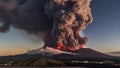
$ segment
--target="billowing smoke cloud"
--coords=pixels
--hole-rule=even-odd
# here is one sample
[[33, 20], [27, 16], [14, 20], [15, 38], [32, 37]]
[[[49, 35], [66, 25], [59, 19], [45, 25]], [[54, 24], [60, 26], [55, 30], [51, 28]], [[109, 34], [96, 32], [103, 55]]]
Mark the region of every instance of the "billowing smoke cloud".
[[[37, 34], [38, 33], [41, 31], [50, 31], [52, 27], [52, 20], [50, 20], [46, 14], [44, 12], [44, 7], [45, 1], [48, 1], [46, 0], [9, 0], [9, 2], [4, 2], [4, 0], [3, 1], [2, 3], [0, 0], [0, 21], [3, 21], [4, 23], [4, 24], [0, 29], [1, 32], [7, 32], [5, 31], [9, 30], [9, 26], [11, 25], [15, 27], [16, 28], [23, 29], [21, 30], [26, 30], [28, 32]], [[10, 5], [15, 4], [17, 5], [12, 6]], [[10, 6], [12, 7], [9, 7]]]
[[90, 0], [9, 0], [8, 2], [4, 2], [4, 0], [2, 1], [0, 1], [0, 20], [3, 24], [0, 28], [0, 32], [5, 32], [10, 29], [9, 28], [11, 25], [16, 28], [27, 31], [29, 33], [33, 34], [38, 35], [42, 32], [45, 32], [47, 35], [44, 40], [45, 42], [45, 46], [55, 47], [56, 48], [66, 50], [78, 49], [85, 44], [86, 44], [87, 40], [87, 38], [80, 35], [80, 31], [84, 30], [92, 21], [92, 19], [91, 10], [89, 6], [90, 4]]
[[81, 31], [85, 29], [88, 25], [89, 24], [92, 22], [92, 18], [91, 11], [89, 6], [90, 4], [90, 0], [50, 0], [50, 1], [47, 5], [46, 3], [45, 9], [46, 15], [47, 13], [49, 17], [53, 18], [53, 23], [52, 36], [54, 36], [52, 46], [53, 44], [53, 48], [55, 44], [59, 45], [61, 42], [61, 45], [69, 47], [66, 49], [76, 48], [74, 49], [79, 49], [81, 45], [85, 44], [87, 42], [87, 38], [85, 37], [81, 37], [80, 32]]

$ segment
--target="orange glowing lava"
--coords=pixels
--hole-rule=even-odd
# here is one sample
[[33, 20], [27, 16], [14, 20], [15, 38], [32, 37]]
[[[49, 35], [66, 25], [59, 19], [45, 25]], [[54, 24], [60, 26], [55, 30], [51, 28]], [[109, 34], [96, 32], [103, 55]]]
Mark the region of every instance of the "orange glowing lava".
[[56, 49], [64, 51], [68, 51], [71, 50], [71, 51], [80, 49], [81, 48], [86, 48], [86, 46], [84, 45], [80, 45], [80, 47], [76, 49], [77, 48], [74, 48], [66, 46], [62, 43], [58, 43], [53, 47]]
[[67, 49], [67, 47], [62, 44], [64, 43], [57, 43], [54, 48], [57, 49], [64, 51], [68, 50]]

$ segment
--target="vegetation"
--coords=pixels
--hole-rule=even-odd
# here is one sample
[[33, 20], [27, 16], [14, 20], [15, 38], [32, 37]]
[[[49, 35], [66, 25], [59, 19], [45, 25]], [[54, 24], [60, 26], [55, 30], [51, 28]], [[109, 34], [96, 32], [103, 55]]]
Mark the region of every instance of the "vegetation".
[[64, 66], [64, 63], [60, 61], [55, 60], [47, 58], [37, 58], [35, 59], [29, 59], [19, 60], [12, 63], [12, 66], [37, 66], [35, 67], [44, 66]]

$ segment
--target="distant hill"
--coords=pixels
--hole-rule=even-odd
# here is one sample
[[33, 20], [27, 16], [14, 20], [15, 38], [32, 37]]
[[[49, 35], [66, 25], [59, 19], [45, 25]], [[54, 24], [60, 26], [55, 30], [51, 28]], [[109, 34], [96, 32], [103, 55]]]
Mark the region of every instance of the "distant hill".
[[117, 52], [110, 52], [106, 54], [108, 54], [114, 56], [119, 56], [120, 58], [120, 51], [115, 51]]
[[19, 54], [19, 55], [7, 56], [2, 56], [0, 57], [0, 61], [5, 60], [18, 60], [30, 58], [36, 58], [42, 56], [40, 55], [31, 55], [23, 54]]

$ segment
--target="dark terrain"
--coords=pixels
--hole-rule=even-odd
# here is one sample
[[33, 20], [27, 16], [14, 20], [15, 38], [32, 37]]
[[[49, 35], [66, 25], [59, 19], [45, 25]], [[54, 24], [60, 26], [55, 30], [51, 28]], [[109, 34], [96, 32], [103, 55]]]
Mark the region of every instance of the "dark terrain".
[[81, 49], [74, 51], [72, 51], [70, 52], [77, 53], [77, 55], [69, 54], [64, 54], [66, 53], [51, 56], [47, 56], [43, 55], [45, 56], [38, 54], [29, 55], [27, 54], [23, 54], [12, 56], [1, 56], [0, 59], [0, 64], [8, 64], [8, 66], [38, 66], [36, 67], [45, 66], [51, 66], [49, 67], [53, 66], [52, 67], [56, 66], [60, 66], [64, 67], [65, 66], [78, 67], [82, 67], [97, 68], [120, 68], [120, 57], [117, 57], [104, 54], [96, 51], [89, 48], [83, 48], [85, 49]]

